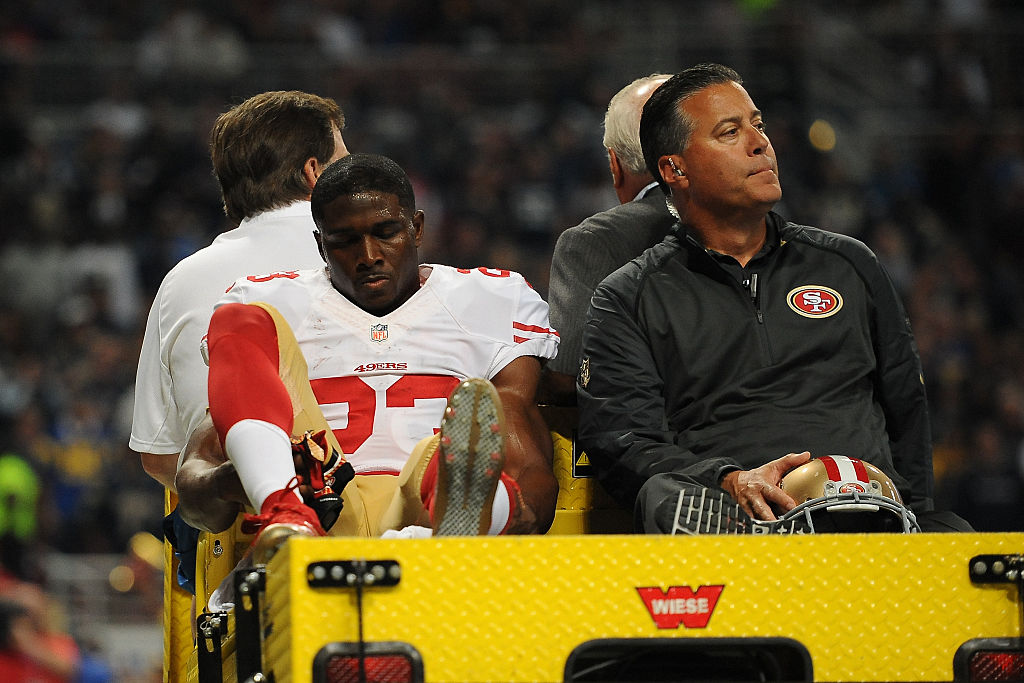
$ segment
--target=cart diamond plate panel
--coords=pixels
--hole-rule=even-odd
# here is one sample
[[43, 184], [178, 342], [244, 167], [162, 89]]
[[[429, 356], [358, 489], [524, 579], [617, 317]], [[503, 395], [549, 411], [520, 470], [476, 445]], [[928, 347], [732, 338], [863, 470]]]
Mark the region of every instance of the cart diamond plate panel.
[[359, 630], [354, 588], [310, 588], [306, 574], [310, 563], [346, 559], [394, 559], [401, 567], [401, 580], [393, 587], [365, 587], [362, 597], [365, 640], [408, 642], [423, 655], [427, 681], [557, 681], [563, 678], [566, 659], [576, 646], [596, 638], [786, 637], [800, 642], [810, 654], [816, 681], [896, 681], [951, 680], [954, 651], [969, 638], [1020, 636], [1021, 618], [1016, 585], [973, 585], [968, 575], [968, 558], [981, 553], [1019, 553], [1024, 550], [1024, 534], [858, 535], [776, 537], [706, 537], [568, 536], [402, 540], [294, 539], [270, 562], [267, 578], [270, 665], [278, 683], [310, 681], [312, 656], [327, 642], [357, 640]]

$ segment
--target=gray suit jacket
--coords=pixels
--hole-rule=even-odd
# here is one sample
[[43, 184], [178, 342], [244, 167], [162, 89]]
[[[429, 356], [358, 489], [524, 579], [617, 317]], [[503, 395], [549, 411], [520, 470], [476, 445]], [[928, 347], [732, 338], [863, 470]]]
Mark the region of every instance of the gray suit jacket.
[[552, 371], [574, 376], [578, 373], [582, 345], [582, 334], [591, 298], [596, 287], [605, 277], [663, 239], [676, 221], [668, 210], [665, 197], [656, 186], [643, 197], [596, 214], [586, 219], [580, 224], [564, 231], [558, 239], [552, 257], [549, 287], [550, 321], [560, 336], [558, 355], [546, 365]]

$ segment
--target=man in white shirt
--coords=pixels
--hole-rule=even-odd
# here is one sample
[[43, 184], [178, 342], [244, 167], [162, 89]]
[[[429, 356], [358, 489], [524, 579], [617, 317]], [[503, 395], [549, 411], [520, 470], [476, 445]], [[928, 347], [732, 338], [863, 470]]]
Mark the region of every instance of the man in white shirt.
[[165, 277], [154, 300], [147, 323], [136, 379], [134, 416], [129, 446], [140, 455], [144, 469], [155, 479], [174, 491], [176, 465], [189, 435], [205, 415], [207, 404], [207, 368], [199, 352], [215, 303], [236, 278], [253, 273], [313, 267], [323, 264], [311, 235], [314, 228], [309, 209], [310, 194], [318, 176], [329, 163], [348, 154], [342, 135], [345, 115], [333, 100], [294, 90], [258, 94], [219, 116], [211, 132], [210, 149], [214, 172], [220, 186], [226, 214], [238, 227], [218, 236], [211, 245], [182, 260]]

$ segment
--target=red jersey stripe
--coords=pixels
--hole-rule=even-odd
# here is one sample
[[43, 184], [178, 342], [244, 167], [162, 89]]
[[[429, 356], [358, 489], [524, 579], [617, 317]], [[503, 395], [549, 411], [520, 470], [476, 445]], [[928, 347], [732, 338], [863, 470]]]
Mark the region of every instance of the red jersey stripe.
[[551, 329], [533, 325], [528, 325], [513, 321], [513, 328], [523, 331], [539, 333], [559, 335], [556, 331]]

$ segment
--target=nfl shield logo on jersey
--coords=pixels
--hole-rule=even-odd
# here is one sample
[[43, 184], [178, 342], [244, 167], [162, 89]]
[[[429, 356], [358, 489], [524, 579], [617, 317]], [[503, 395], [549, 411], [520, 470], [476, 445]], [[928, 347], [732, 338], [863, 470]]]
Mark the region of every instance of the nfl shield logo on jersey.
[[370, 340], [376, 342], [381, 342], [387, 340], [388, 336], [388, 328], [386, 324], [375, 324], [370, 326]]

